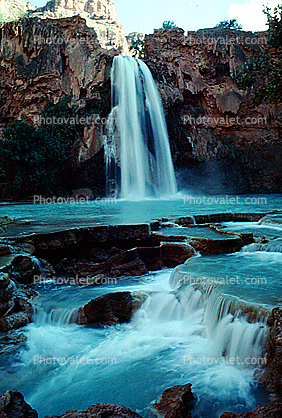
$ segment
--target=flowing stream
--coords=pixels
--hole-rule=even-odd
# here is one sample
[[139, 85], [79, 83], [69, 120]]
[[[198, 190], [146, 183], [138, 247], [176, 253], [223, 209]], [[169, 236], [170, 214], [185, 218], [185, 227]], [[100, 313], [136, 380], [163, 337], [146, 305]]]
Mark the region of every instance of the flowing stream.
[[[35, 307], [34, 322], [26, 327], [27, 342], [18, 353], [17, 358], [5, 364], [4, 378], [0, 384], [15, 390], [21, 390], [30, 404], [39, 411], [40, 417], [50, 414], [60, 415], [71, 409], [85, 409], [92, 404], [105, 402], [126, 405], [146, 418], [152, 416], [151, 406], [167, 387], [191, 382], [198, 398], [193, 417], [212, 418], [219, 417], [220, 413], [229, 410], [240, 412], [249, 410], [268, 398], [266, 394], [254, 380], [254, 371], [264, 359], [267, 334], [266, 318], [261, 316], [251, 323], [238, 312], [230, 313], [231, 301], [220, 294], [215, 286], [184, 285], [181, 281], [181, 274], [176, 269], [147, 275], [139, 279], [131, 279], [108, 287], [84, 288], [45, 285], [40, 287], [40, 296]], [[77, 308], [98, 295], [123, 290], [144, 291], [148, 296], [142, 307], [135, 314], [131, 322], [114, 327], [94, 328], [75, 325]]]
[[[140, 278], [129, 278], [110, 285], [94, 287], [63, 286], [50, 282], [37, 286], [41, 295], [35, 300], [34, 322], [18, 332], [24, 332], [27, 338], [26, 342], [17, 347], [16, 355], [2, 354], [0, 361], [0, 394], [8, 389], [21, 391], [28, 403], [39, 412], [41, 418], [47, 414], [60, 415], [71, 409], [86, 409], [97, 402], [120, 404], [138, 412], [145, 418], [152, 418], [151, 406], [168, 387], [181, 384], [192, 383], [197, 400], [193, 410], [193, 418], [218, 418], [224, 411], [241, 412], [248, 411], [269, 400], [269, 395], [254, 377], [264, 363], [268, 330], [266, 323], [271, 308], [282, 304], [281, 249], [282, 228], [278, 216], [274, 223], [270, 220], [250, 223], [225, 223], [226, 230], [252, 232], [259, 241], [233, 254], [210, 256], [194, 256], [178, 268], [149, 274]], [[106, 293], [120, 291], [146, 292], [147, 299], [129, 323], [111, 327], [96, 328], [76, 325], [78, 308], [86, 304], [89, 300]], [[171, 233], [183, 233], [185, 228], [170, 228]], [[234, 278], [239, 279], [234, 282], [229, 279]]]

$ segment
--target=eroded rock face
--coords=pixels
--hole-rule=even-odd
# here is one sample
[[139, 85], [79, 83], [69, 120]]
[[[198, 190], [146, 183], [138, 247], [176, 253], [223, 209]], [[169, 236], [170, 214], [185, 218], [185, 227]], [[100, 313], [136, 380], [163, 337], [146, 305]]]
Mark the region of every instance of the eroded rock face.
[[78, 324], [99, 325], [106, 325], [111, 326], [130, 321], [135, 311], [140, 308], [142, 304], [146, 299], [146, 295], [140, 293], [136, 294], [129, 292], [116, 292], [118, 293], [107, 294], [92, 300], [79, 311], [78, 320]]
[[264, 404], [253, 410], [249, 412], [245, 413], [236, 414], [234, 413], [226, 412], [222, 414], [220, 418], [280, 418], [282, 415], [282, 403], [278, 401], [274, 401], [266, 404]]
[[267, 365], [265, 370], [260, 379], [263, 383], [269, 387], [272, 392], [277, 396], [282, 397], [282, 307], [278, 307], [273, 309], [272, 313], [268, 321], [271, 327], [267, 344]]
[[24, 16], [27, 10], [26, 4], [25, 0], [0, 0], [0, 22], [14, 21]]
[[[85, 411], [76, 410], [74, 411], [70, 410], [60, 416], [46, 415], [46, 418], [107, 418], [142, 418], [139, 414], [123, 406], [97, 403], [96, 405], [91, 406]], [[32, 409], [30, 405], [25, 402], [23, 395], [19, 392], [7, 391], [0, 398], [0, 418], [38, 418], [38, 414], [36, 410]]]
[[21, 255], [19, 255], [14, 258], [11, 264], [11, 273], [14, 278], [20, 283], [26, 284], [33, 283], [34, 273], [35, 275], [34, 265], [34, 261], [32, 257]]
[[32, 409], [30, 405], [25, 402], [23, 395], [19, 392], [7, 391], [0, 398], [0, 418], [38, 418], [38, 414], [36, 410]]
[[43, 18], [51, 18], [56, 19], [70, 17], [78, 15], [86, 19], [87, 26], [94, 28], [97, 34], [100, 45], [104, 48], [117, 50], [121, 53], [127, 54], [129, 50], [125, 36], [125, 32], [123, 26], [116, 13], [113, 0], [51, 0], [44, 7], [38, 8], [32, 12], [32, 16], [37, 16]]
[[6, 333], [21, 328], [31, 321], [33, 313], [32, 300], [37, 294], [33, 289], [17, 283], [17, 285], [11, 278], [8, 273], [1, 272], [0, 275], [0, 332], [4, 332]]
[[173, 268], [180, 264], [183, 264], [189, 258], [193, 257], [195, 254], [195, 250], [189, 245], [185, 243], [180, 243], [164, 242], [166, 243], [162, 243], [161, 247], [162, 251], [162, 257], [164, 265], [170, 268]]
[[191, 418], [192, 416], [190, 412], [193, 407], [193, 403], [196, 399], [193, 394], [191, 390], [192, 384], [187, 384], [185, 385], [178, 385], [171, 388], [166, 389], [163, 393], [161, 398], [159, 402], [153, 405], [156, 410], [165, 418]]
[[282, 105], [260, 105], [257, 109], [250, 110], [246, 102], [250, 97], [248, 92], [239, 90], [234, 81], [234, 75], [238, 72], [240, 67], [254, 51], [261, 52], [266, 49], [265, 33], [254, 34], [250, 32], [236, 31], [214, 28], [185, 34], [182, 29], [164, 30], [155, 30], [154, 34], [145, 36], [145, 50], [147, 57], [146, 61], [157, 81], [165, 108], [175, 167], [179, 168], [179, 180], [183, 179], [183, 185], [199, 189], [209, 193], [222, 192], [227, 190], [231, 193], [255, 193], [282, 192], [282, 155], [281, 138], [279, 131], [282, 115]]
[[0, 245], [0, 256], [10, 255], [11, 253], [11, 248], [9, 246], [5, 245]]
[[80, 17], [76, 17], [57, 20], [23, 19], [18, 22], [9, 22], [1, 28], [0, 55], [1, 70], [0, 75], [1, 97], [6, 100], [1, 101], [1, 123], [13, 118], [20, 118], [36, 125], [40, 123], [39, 115], [46, 105], [46, 98], [52, 104], [56, 104], [66, 95], [72, 95], [82, 108], [87, 99], [95, 99], [99, 102], [97, 86], [107, 80], [111, 63], [112, 55], [101, 49], [94, 31], [86, 26], [85, 20]]
[[64, 97], [72, 97], [71, 104], [85, 114], [87, 119], [80, 119], [74, 123], [85, 125], [74, 146], [72, 157], [77, 165], [77, 176], [81, 182], [73, 182], [72, 188], [89, 187], [94, 191], [104, 189], [104, 182], [103, 136], [106, 118], [110, 112], [110, 73], [112, 58], [118, 52], [110, 52], [101, 48], [95, 31], [87, 26], [83, 18], [77, 16], [72, 18], [54, 19], [25, 18], [17, 22], [6, 23], [0, 30], [0, 128], [5, 128], [10, 121], [22, 120], [34, 125], [43, 127], [49, 121], [40, 116], [48, 101], [51, 106], [58, 104]]

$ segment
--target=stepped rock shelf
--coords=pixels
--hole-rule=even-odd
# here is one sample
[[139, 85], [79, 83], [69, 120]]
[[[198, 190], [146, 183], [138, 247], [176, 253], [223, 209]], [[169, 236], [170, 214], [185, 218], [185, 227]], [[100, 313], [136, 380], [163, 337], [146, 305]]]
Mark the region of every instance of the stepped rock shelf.
[[[12, 355], [17, 347], [26, 344], [25, 326], [31, 322], [45, 321], [60, 324], [75, 323], [83, 327], [101, 329], [135, 321], [142, 309], [147, 309], [157, 296], [156, 291], [119, 291], [103, 294], [103, 283], [113, 279], [122, 286], [130, 278], [144, 278], [151, 272], [176, 267], [169, 280], [179, 300], [183, 298], [181, 280], [190, 264], [196, 266], [199, 253], [204, 257], [235, 255], [255, 245], [276, 245], [277, 235], [261, 236], [247, 230], [258, 225], [265, 227], [280, 225], [281, 214], [276, 213], [220, 213], [154, 220], [150, 223], [131, 225], [110, 225], [74, 228], [45, 233], [27, 233], [31, 225], [6, 218], [2, 222], [5, 228], [1, 233], [0, 244], [0, 281], [1, 301], [0, 310], [1, 352]], [[235, 318], [240, 311], [242, 326], [258, 326], [256, 333], [267, 332], [261, 335], [261, 344], [267, 352], [267, 364], [261, 371], [259, 378], [276, 396], [281, 397], [281, 337], [281, 308], [272, 309], [271, 305], [264, 304], [260, 305], [232, 296], [232, 292], [221, 296], [216, 287], [197, 283], [190, 291], [188, 306], [193, 304], [197, 294], [201, 295], [203, 309], [207, 312], [217, 306], [216, 321], [225, 315]], [[72, 286], [101, 289], [100, 296], [93, 298], [84, 306], [78, 305], [75, 309], [59, 310], [54, 309], [47, 314], [37, 304], [38, 295], [48, 284], [55, 285], [60, 278], [67, 278]], [[176, 409], [179, 417], [189, 417], [192, 410], [197, 403], [197, 398], [192, 393], [190, 384], [168, 388], [154, 407], [166, 418], [172, 417]], [[97, 404], [86, 411], [69, 411], [63, 416], [70, 418], [77, 415], [96, 417], [105, 412], [108, 417], [141, 417], [135, 412], [122, 406], [107, 404]], [[19, 392], [6, 392], [0, 399], [0, 410], [5, 418], [10, 418], [14, 408], [22, 408], [30, 416], [38, 417], [37, 412], [31, 409]], [[247, 414], [223, 413], [222, 417], [265, 417], [278, 417], [281, 412], [281, 402], [274, 401], [257, 408]], [[18, 236], [19, 226], [22, 234]]]

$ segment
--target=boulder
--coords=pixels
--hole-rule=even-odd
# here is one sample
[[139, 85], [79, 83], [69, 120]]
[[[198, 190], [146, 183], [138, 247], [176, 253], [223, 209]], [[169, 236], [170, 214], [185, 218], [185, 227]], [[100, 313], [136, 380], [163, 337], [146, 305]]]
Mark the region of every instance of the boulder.
[[[14, 356], [17, 354], [18, 350], [18, 345], [20, 344], [24, 344], [28, 338], [22, 333], [19, 334], [17, 331], [9, 331], [11, 332], [3, 333], [0, 337], [0, 355], [7, 354], [5, 355], [9, 354], [9, 356]], [[1, 418], [1, 414], [1, 410], [0, 413]]]
[[179, 385], [166, 389], [163, 393], [159, 402], [153, 405], [156, 410], [165, 418], [193, 418], [190, 412], [193, 408], [193, 404], [196, 399], [191, 390], [192, 385], [188, 383], [184, 385]]
[[102, 404], [98, 403], [97, 405], [91, 406], [85, 411], [67, 411], [66, 414], [59, 416], [46, 415], [45, 418], [104, 418], [143, 418], [139, 414], [123, 406], [119, 406], [111, 404]]
[[278, 418], [282, 417], [282, 402], [278, 401], [274, 401], [266, 404], [264, 404], [251, 411], [250, 412], [237, 414], [229, 412], [224, 412], [226, 413], [222, 414], [220, 418]]
[[7, 273], [0, 273], [0, 300], [1, 302], [5, 302], [9, 301], [12, 295], [14, 286]]
[[135, 294], [128, 292], [118, 292], [116, 293], [107, 294], [96, 298], [90, 301], [89, 303], [79, 310], [78, 321], [77, 321], [79, 325], [89, 324], [98, 326], [99, 325], [106, 325], [110, 326], [122, 323], [129, 322], [136, 310], [140, 308], [146, 297], [143, 293]]
[[19, 255], [14, 258], [11, 264], [12, 270], [12, 277], [14, 278], [20, 283], [26, 284], [33, 283], [34, 271], [34, 261], [32, 257], [28, 256]]
[[23, 312], [18, 312], [20, 313], [15, 313], [6, 317], [2, 318], [0, 318], [0, 332], [7, 332], [13, 330], [18, 329], [28, 324], [30, 320], [27, 313]]
[[38, 414], [36, 410], [32, 409], [30, 405], [26, 403], [23, 396], [20, 392], [15, 391], [11, 391], [7, 390], [0, 398], [0, 418], [38, 418]]
[[73, 193], [72, 198], [76, 200], [77, 201], [83, 201], [81, 202], [92, 200], [94, 199], [94, 195], [91, 189], [87, 188], [85, 188], [81, 189], [73, 190]]
[[0, 331], [5, 332], [17, 329], [27, 324], [32, 319], [33, 309], [31, 301], [38, 294], [32, 288], [22, 284], [15, 284], [9, 277], [8, 273], [0, 273]]

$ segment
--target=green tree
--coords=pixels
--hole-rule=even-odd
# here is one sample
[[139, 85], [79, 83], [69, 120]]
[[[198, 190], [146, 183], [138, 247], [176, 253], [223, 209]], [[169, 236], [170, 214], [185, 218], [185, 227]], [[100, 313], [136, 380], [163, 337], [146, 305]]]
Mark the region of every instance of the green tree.
[[137, 58], [145, 59], [146, 57], [144, 46], [145, 41], [140, 39], [132, 39], [131, 41], [131, 45], [129, 49], [133, 52], [133, 56]]
[[220, 27], [228, 29], [240, 30], [242, 29], [242, 25], [239, 24], [237, 20], [238, 19], [232, 19], [228, 21], [228, 20], [221, 21], [220, 23], [215, 26]]
[[274, 10], [272, 15], [268, 7], [263, 11], [267, 14], [269, 30], [268, 31], [269, 36], [268, 41], [268, 50], [263, 53], [254, 53], [246, 63], [242, 67], [240, 71], [236, 76], [235, 80], [239, 88], [244, 89], [248, 89], [252, 94], [252, 99], [249, 106], [253, 108], [264, 102], [276, 104], [282, 102], [282, 6], [277, 6]]
[[169, 21], [164, 21], [162, 25], [162, 28], [165, 29], [172, 29], [177, 27], [175, 23], [174, 22], [174, 21], [167, 20]]
[[[73, 117], [74, 110], [69, 105], [70, 98], [65, 98], [57, 105], [52, 107], [49, 103], [41, 115], [41, 124], [37, 129], [26, 122], [20, 121], [14, 122], [5, 129], [0, 140], [0, 152], [2, 164], [1, 163], [0, 177], [1, 183], [0, 192], [2, 196], [15, 197], [24, 197], [36, 194], [58, 194], [69, 189], [73, 172], [72, 163], [72, 157], [73, 145], [83, 127], [78, 127], [69, 123], [71, 117]], [[58, 118], [62, 118], [63, 123], [58, 123]], [[52, 122], [44, 123], [43, 121], [48, 121], [48, 117]]]

